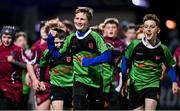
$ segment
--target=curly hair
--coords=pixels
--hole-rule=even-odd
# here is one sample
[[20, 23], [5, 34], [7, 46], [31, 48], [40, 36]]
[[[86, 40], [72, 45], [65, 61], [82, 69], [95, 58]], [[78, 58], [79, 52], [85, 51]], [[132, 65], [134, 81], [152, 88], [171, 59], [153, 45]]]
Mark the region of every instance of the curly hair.
[[55, 19], [48, 20], [45, 24], [45, 30], [47, 34], [52, 28], [52, 30], [56, 30], [58, 33], [58, 30], [64, 30], [66, 33], [66, 28], [64, 24], [58, 19], [60, 18], [53, 18]]

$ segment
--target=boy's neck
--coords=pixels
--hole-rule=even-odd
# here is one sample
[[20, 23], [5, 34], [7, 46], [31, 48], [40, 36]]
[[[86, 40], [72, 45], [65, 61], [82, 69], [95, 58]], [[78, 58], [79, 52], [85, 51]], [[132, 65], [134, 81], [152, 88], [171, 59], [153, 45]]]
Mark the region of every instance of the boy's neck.
[[156, 44], [156, 37], [153, 38], [147, 41], [153, 46], [157, 45]]

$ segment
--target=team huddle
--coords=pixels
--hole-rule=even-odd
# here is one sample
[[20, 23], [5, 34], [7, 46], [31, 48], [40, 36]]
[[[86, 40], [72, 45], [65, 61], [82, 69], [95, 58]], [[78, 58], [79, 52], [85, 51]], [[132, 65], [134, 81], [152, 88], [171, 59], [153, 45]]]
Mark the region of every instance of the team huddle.
[[160, 21], [155, 14], [146, 14], [143, 19], [142, 24], [138, 27], [134, 24], [131, 23], [123, 28], [123, 34], [120, 34], [120, 30], [119, 21], [115, 18], [106, 18], [103, 23], [95, 27], [90, 27], [93, 17], [93, 9], [86, 7], [78, 7], [74, 13], [74, 26], [77, 31], [72, 31], [72, 26], [65, 21], [61, 21], [57, 18], [41, 22], [40, 27], [40, 39], [33, 44], [30, 49], [28, 46], [27, 35], [25, 32], [17, 32], [15, 26], [4, 26], [1, 31], [0, 36], [0, 104], [0, 110], [8, 110], [14, 109], [18, 110], [23, 109], [27, 109], [27, 102], [29, 98], [29, 92], [33, 93], [34, 102], [36, 110], [106, 110], [114, 109], [131, 110], [157, 110], [160, 98], [160, 82], [167, 72], [172, 82], [172, 92], [176, 94], [180, 93], [180, 89], [178, 85], [180, 85], [179, 77], [180, 69], [180, 48], [177, 48], [173, 55], [171, 53], [167, 46], [166, 46], [158, 39], [158, 35], [160, 32]]

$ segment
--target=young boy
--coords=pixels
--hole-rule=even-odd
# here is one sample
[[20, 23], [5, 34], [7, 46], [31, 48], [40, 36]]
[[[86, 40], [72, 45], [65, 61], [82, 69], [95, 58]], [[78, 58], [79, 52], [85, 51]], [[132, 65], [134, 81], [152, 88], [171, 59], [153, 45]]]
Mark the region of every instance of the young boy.
[[26, 64], [28, 73], [27, 77], [30, 77], [32, 81], [31, 81], [32, 86], [35, 91], [35, 109], [38, 110], [49, 110], [50, 108], [50, 82], [49, 84], [50, 78], [49, 74], [49, 70], [47, 67], [44, 81], [46, 84], [46, 90], [42, 92], [43, 91], [40, 91], [39, 87], [40, 69], [39, 65], [40, 59], [42, 56], [43, 50], [44, 52], [47, 48], [47, 34], [45, 25], [45, 21], [44, 21], [42, 22], [41, 23], [40, 30], [40, 34], [41, 38], [33, 44], [31, 48], [32, 56], [30, 57], [24, 57], [26, 58], [27, 66]]
[[21, 48], [15, 45], [14, 44], [14, 40], [16, 31], [14, 26], [4, 26], [1, 31], [0, 37], [2, 44], [0, 47], [0, 87], [0, 110], [9, 110], [20, 109], [20, 105], [22, 93], [22, 84], [21, 77], [22, 67], [26, 68], [25, 67], [25, 64], [23, 64], [21, 56]]
[[[94, 57], [101, 53], [109, 54], [108, 50], [105, 43], [104, 42], [102, 36], [97, 33], [93, 31], [89, 28], [91, 20], [92, 20], [93, 12], [91, 8], [85, 7], [78, 7], [75, 12], [74, 23], [75, 27], [77, 31], [68, 36], [64, 42], [64, 45], [58, 52], [55, 48], [54, 44], [52, 44], [55, 36], [57, 32], [53, 31], [48, 35], [48, 47], [50, 54], [53, 58], [61, 58], [61, 55], [66, 52], [69, 52], [73, 54], [73, 65], [74, 63], [73, 70], [74, 79], [73, 92], [73, 102], [74, 108], [75, 110], [84, 109], [95, 109], [102, 109], [102, 96], [100, 88], [100, 75], [101, 73], [100, 66], [88, 67], [82, 67], [81, 62], [83, 57]], [[111, 81], [111, 76], [113, 75], [106, 74], [108, 75], [103, 74], [106, 80], [106, 88], [104, 88], [104, 91], [108, 93]]]
[[[45, 86], [42, 81], [43, 81], [44, 76], [43, 69], [46, 69], [44, 68], [49, 67], [50, 69], [50, 79], [51, 87], [50, 91], [51, 99], [51, 110], [62, 110], [65, 108], [72, 108], [72, 90], [73, 82], [72, 67], [73, 63], [72, 62], [72, 58], [71, 54], [63, 54], [61, 58], [62, 59], [54, 59], [50, 56], [49, 51], [48, 49], [43, 52], [43, 56], [40, 61], [41, 73], [40, 77], [42, 90], [44, 90], [43, 86]], [[58, 36], [56, 37], [55, 37], [54, 41], [55, 47], [59, 50], [61, 46], [62, 48], [63, 42], [64, 40], [66, 35], [64, 31], [63, 30], [59, 30], [58, 32]]]
[[[173, 93], [177, 93], [178, 89], [177, 83], [176, 80], [176, 76], [173, 65], [175, 64], [175, 63], [171, 54], [168, 48], [159, 41], [161, 40], [157, 39], [158, 32], [159, 34], [160, 32], [160, 22], [156, 15], [152, 14], [148, 14], [144, 16], [143, 21], [143, 30], [145, 37], [142, 38], [142, 40], [136, 40], [132, 41], [125, 53], [125, 57], [123, 57], [122, 66], [122, 73], [125, 78], [127, 77], [125, 75], [127, 72], [128, 67], [132, 65], [132, 67], [130, 70], [130, 98], [133, 104], [135, 110], [155, 110], [159, 101], [160, 93], [160, 79], [162, 68], [161, 69], [162, 63], [164, 63], [167, 69], [169, 75], [172, 81], [172, 89]], [[131, 63], [130, 65], [128, 64]]]
[[[18, 34], [17, 32], [15, 36], [15, 40], [14, 44], [22, 48], [22, 52], [21, 50], [22, 55], [22, 59], [24, 59], [24, 53], [28, 51], [28, 43], [27, 38], [28, 40], [27, 35], [27, 33], [23, 32], [18, 32]], [[29, 95], [30, 91], [30, 87], [26, 85], [26, 77], [25, 79], [27, 72], [25, 68], [23, 71], [22, 69], [22, 78], [23, 86], [22, 99], [21, 103], [22, 107], [21, 109], [28, 109], [29, 106], [28, 105]], [[28, 54], [25, 55], [28, 56]]]
[[118, 19], [114, 18], [108, 18], [104, 20], [104, 24], [103, 33], [105, 42], [109, 47], [111, 50], [112, 55], [112, 59], [109, 63], [111, 66], [110, 70], [109, 67], [105, 64], [101, 65], [103, 66], [103, 70], [107, 71], [107, 73], [112, 73], [113, 71], [113, 81], [112, 85], [116, 86], [112, 89], [112, 96], [108, 99], [110, 99], [110, 102], [109, 109], [120, 109], [120, 97], [119, 93], [122, 85], [122, 81], [120, 75], [120, 71], [118, 66], [122, 57], [124, 51], [126, 47], [126, 45], [122, 39], [122, 38], [119, 37], [119, 31], [120, 33], [119, 27], [119, 23]]

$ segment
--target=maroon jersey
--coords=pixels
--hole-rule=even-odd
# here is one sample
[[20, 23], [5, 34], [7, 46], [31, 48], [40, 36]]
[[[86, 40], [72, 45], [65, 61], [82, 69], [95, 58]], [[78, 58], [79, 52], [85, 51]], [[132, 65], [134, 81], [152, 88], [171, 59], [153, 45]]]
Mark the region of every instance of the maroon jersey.
[[116, 86], [118, 86], [118, 85], [120, 81], [119, 81], [120, 79], [120, 75], [119, 77], [120, 70], [118, 69], [120, 69], [118, 65], [120, 62], [122, 56], [126, 48], [127, 47], [125, 42], [121, 38], [115, 37], [117, 38], [105, 37], [104, 37], [106, 44], [112, 48], [112, 58], [113, 58], [111, 62], [111, 63], [114, 67], [113, 74], [114, 74], [113, 78]]
[[[47, 48], [48, 46], [47, 47], [47, 42], [46, 42], [42, 44], [41, 45], [41, 41], [39, 40], [35, 43], [34, 43], [31, 49], [34, 55], [33, 56], [33, 57], [37, 57], [35, 62], [34, 67], [35, 73], [37, 78], [40, 80], [40, 68], [39, 63], [43, 53]], [[50, 79], [49, 68], [46, 68], [44, 80], [43, 80], [45, 84], [46, 88], [46, 90], [44, 91], [36, 91], [36, 102], [38, 106], [40, 104], [47, 100], [50, 96]]]
[[122, 56], [124, 51], [126, 47], [126, 46], [125, 42], [121, 39], [117, 37], [115, 38], [108, 37], [104, 37], [106, 44], [112, 48], [112, 52], [113, 62], [112, 60], [113, 65], [116, 65], [118, 61], [119, 62], [120, 57]]
[[4, 45], [1, 45], [0, 48], [0, 89], [3, 93], [6, 98], [13, 102], [18, 103], [21, 101], [22, 89], [22, 83], [21, 76], [22, 68], [21, 68], [14, 64], [7, 61], [7, 57], [11, 55], [12, 56], [13, 56], [16, 61], [22, 62], [21, 55], [21, 48], [15, 45], [12, 45], [8, 47], [4, 47]]
[[[39, 40], [35, 43], [34, 43], [31, 49], [31, 50], [33, 53], [34, 54], [33, 57], [36, 57], [36, 60], [34, 64], [34, 67], [37, 78], [40, 79], [40, 70], [39, 63], [43, 53], [47, 48], [48, 46], [47, 47], [47, 42], [46, 42], [42, 44], [41, 45], [41, 41]], [[45, 76], [44, 81], [49, 82], [50, 80], [49, 70], [47, 69], [46, 68], [46, 72]]]
[[126, 46], [125, 42], [121, 39], [117, 37], [115, 38], [108, 37], [104, 37], [106, 43], [111, 45], [112, 47], [113, 45], [113, 49], [117, 50], [122, 51], [126, 48]]
[[42, 44], [41, 45], [41, 40], [39, 40], [33, 44], [31, 48], [31, 51], [32, 49], [33, 53], [37, 53], [37, 58], [36, 63], [39, 63], [40, 60], [44, 51], [46, 50], [48, 46], [47, 47], [47, 42], [46, 42]]
[[175, 68], [177, 76], [178, 87], [179, 85], [180, 87], [180, 47], [179, 47], [175, 50], [174, 55], [174, 56], [176, 63]]

